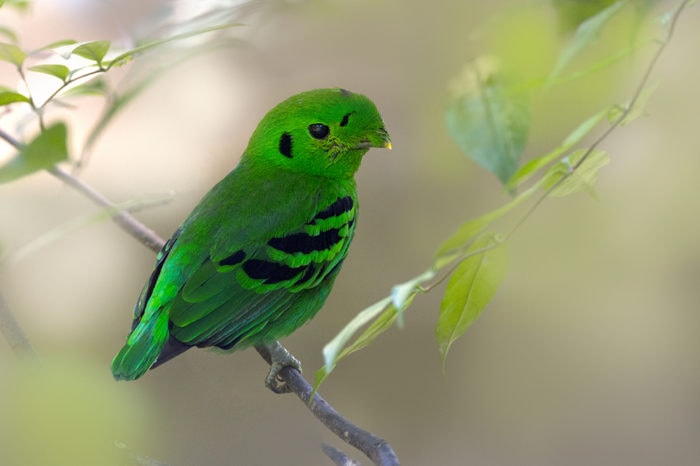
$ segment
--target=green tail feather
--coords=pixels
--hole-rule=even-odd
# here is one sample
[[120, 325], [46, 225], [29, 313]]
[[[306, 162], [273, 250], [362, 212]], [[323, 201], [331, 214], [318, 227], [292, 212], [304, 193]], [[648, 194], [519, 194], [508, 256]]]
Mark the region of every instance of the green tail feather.
[[124, 346], [115, 357], [112, 362], [111, 370], [115, 380], [135, 380], [144, 374], [156, 361], [169, 337], [167, 313], [158, 312], [147, 320], [142, 320], [132, 332]]

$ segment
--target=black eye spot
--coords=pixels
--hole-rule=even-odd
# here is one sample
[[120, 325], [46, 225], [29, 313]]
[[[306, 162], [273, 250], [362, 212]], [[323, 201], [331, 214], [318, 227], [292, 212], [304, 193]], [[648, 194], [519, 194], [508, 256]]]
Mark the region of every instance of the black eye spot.
[[293, 158], [292, 151], [292, 136], [288, 133], [283, 133], [280, 138], [279, 145], [279, 149], [280, 153], [289, 158]]
[[340, 126], [343, 127], [347, 125], [349, 121], [349, 117], [351, 116], [351, 113], [346, 113], [342, 118], [341, 123], [340, 121]]
[[317, 123], [309, 125], [308, 130], [312, 137], [319, 140], [324, 139], [329, 135], [330, 131], [329, 127], [323, 124]]

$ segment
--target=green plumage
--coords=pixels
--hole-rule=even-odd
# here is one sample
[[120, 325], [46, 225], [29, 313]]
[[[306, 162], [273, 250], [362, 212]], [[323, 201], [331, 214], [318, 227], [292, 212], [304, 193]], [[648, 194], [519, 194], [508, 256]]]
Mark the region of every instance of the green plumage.
[[136, 305], [132, 332], [112, 363], [112, 373], [117, 380], [132, 380], [193, 346], [238, 349], [261, 343], [268, 343], [289, 334], [314, 316], [326, 300], [345, 257], [354, 232], [358, 208], [354, 176], [365, 153], [372, 147], [392, 147], [376, 106], [367, 97], [341, 89], [318, 89], [298, 94], [279, 104], [264, 117], [253, 134], [239, 164], [204, 197], [159, 253], [154, 271], [145, 286]]

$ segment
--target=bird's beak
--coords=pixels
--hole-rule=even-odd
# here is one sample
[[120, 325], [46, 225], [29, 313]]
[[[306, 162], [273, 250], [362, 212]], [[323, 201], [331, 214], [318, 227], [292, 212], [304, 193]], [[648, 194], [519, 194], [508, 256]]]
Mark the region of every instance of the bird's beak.
[[382, 127], [375, 132], [370, 134], [368, 138], [361, 140], [360, 143], [355, 146], [355, 149], [383, 148], [390, 149], [392, 148], [390, 138], [386, 129]]

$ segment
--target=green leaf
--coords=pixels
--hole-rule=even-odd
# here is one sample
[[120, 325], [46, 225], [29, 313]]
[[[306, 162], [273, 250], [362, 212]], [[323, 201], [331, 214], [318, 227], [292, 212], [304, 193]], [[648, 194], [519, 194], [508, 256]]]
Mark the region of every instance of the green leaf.
[[111, 42], [107, 40], [102, 40], [98, 41], [94, 41], [83, 43], [72, 50], [72, 54], [77, 55], [95, 62], [101, 66], [103, 60], [111, 45]]
[[26, 96], [22, 94], [12, 91], [0, 91], [0, 106], [8, 105], [12, 103], [19, 102], [24, 102], [29, 103], [30, 99]]
[[107, 83], [101, 78], [96, 78], [82, 84], [72, 87], [71, 87], [62, 94], [64, 96], [89, 95], [103, 95], [107, 93], [108, 87]]
[[[611, 108], [608, 113], [608, 119], [611, 123], [615, 123], [621, 118], [619, 122], [620, 125], [624, 125], [640, 117], [644, 114], [644, 110], [648, 101], [658, 86], [658, 82], [650, 85], [645, 86], [634, 101], [630, 103], [624, 108], [617, 106]], [[627, 108], [632, 104], [632, 108]]]
[[551, 167], [545, 175], [545, 181], [543, 185], [544, 190], [553, 189], [550, 195], [556, 197], [561, 197], [572, 194], [584, 189], [588, 191], [591, 195], [595, 195], [594, 188], [598, 173], [601, 168], [609, 163], [609, 158], [606, 152], [601, 150], [595, 149], [586, 156], [582, 163], [581, 160], [586, 151], [582, 150], [577, 151], [560, 163]]
[[474, 254], [466, 259], [456, 268], [447, 285], [441, 305], [439, 318], [435, 330], [436, 338], [443, 365], [444, 366], [447, 354], [451, 346], [468, 328], [478, 317], [492, 298], [506, 274], [507, 266], [507, 249], [505, 244], [498, 241], [491, 235], [482, 238], [473, 244], [471, 250]]
[[26, 11], [30, 5], [30, 0], [1, 0], [0, 7], [7, 6], [13, 7], [19, 11]]
[[12, 42], [15, 43], [18, 41], [18, 37], [14, 30], [4, 26], [0, 26], [0, 34], [8, 39]]
[[49, 168], [62, 161], [68, 159], [67, 142], [67, 129], [64, 123], [58, 123], [43, 131], [32, 141], [21, 150], [16, 156], [7, 163], [0, 167], [0, 183], [4, 183], [28, 175], [37, 171]]
[[495, 221], [509, 212], [522, 203], [537, 191], [538, 185], [536, 185], [523, 192], [506, 204], [475, 219], [469, 221], [461, 225], [456, 232], [439, 247], [433, 267], [436, 269], [441, 269], [462, 255], [483, 232]]
[[[349, 336], [342, 345], [338, 340], [341, 334], [340, 333], [330, 342], [325, 346], [323, 351], [324, 359], [324, 366], [319, 369], [315, 374], [314, 393], [334, 369], [337, 363], [345, 357], [357, 351], [366, 347], [370, 344], [382, 333], [392, 326], [398, 316], [396, 309], [390, 302], [388, 297], [383, 300], [376, 303], [360, 313], [356, 318], [366, 311], [371, 311], [373, 318], [379, 313], [375, 320], [367, 328], [363, 333], [359, 335], [355, 341], [347, 346], [344, 345], [350, 340]], [[368, 318], [365, 323], [369, 322], [372, 318]], [[342, 333], [350, 324], [340, 332]]]
[[513, 77], [505, 74], [494, 59], [489, 57], [480, 57], [468, 65], [462, 75], [452, 82], [452, 94], [446, 112], [446, 122], [450, 134], [465, 154], [486, 169], [497, 176], [502, 183], [506, 183], [517, 169], [527, 138], [530, 125], [530, 102], [527, 93], [515, 90]]
[[610, 111], [609, 109], [604, 109], [593, 115], [584, 121], [565, 138], [561, 145], [544, 155], [533, 159], [524, 164], [513, 176], [506, 185], [508, 189], [513, 190], [532, 176], [543, 167], [548, 165], [556, 160], [563, 154], [581, 141], [585, 136], [589, 134], [592, 130]]
[[547, 86], [552, 85], [561, 75], [563, 71], [575, 58], [579, 53], [596, 40], [600, 32], [609, 20], [622, 9], [627, 2], [625, 1], [617, 1], [586, 20], [579, 25], [571, 41], [564, 49], [560, 55], [547, 81]]
[[120, 54], [110, 61], [109, 66], [120, 65], [132, 59], [139, 54], [166, 44], [196, 36], [206, 33], [230, 28], [240, 26], [240, 23], [227, 23], [219, 25], [190, 31], [172, 36], [167, 38], [150, 41], [143, 43], [134, 48]]
[[387, 297], [365, 309], [356, 315], [329, 343], [324, 346], [323, 351], [324, 365], [329, 374], [335, 366], [339, 354], [358, 330], [378, 315], [391, 304], [391, 298]]
[[[171, 72], [176, 64], [194, 57], [199, 57], [211, 48], [206, 45], [196, 47], [192, 47], [180, 54], [177, 61], [156, 69], [144, 78], [132, 85], [124, 92], [111, 98], [108, 105], [90, 132], [83, 148], [81, 159], [87, 154], [115, 116], [154, 82], [167, 73]], [[178, 40], [204, 33], [232, 27], [239, 25], [231, 23], [182, 34], [161, 40], [148, 42], [118, 56], [109, 62], [108, 67], [119, 65], [125, 61], [132, 59], [137, 53], [141, 53], [153, 48]]]
[[435, 277], [436, 273], [435, 269], [431, 268], [426, 271], [422, 274], [410, 280], [392, 287], [390, 297], [393, 305], [398, 312], [398, 326], [403, 328], [403, 310], [409, 305], [411, 300], [417, 293], [422, 291], [422, 284], [430, 280]]
[[0, 42], [0, 60], [13, 64], [19, 67], [22, 65], [26, 57], [26, 53], [17, 46], [13, 44], [5, 43]]
[[53, 76], [65, 82], [68, 77], [70, 73], [70, 69], [67, 66], [59, 64], [42, 64], [34, 66], [28, 68], [29, 70]]
[[567, 33], [575, 31], [578, 26], [586, 20], [608, 7], [615, 1], [613, 0], [588, 0], [584, 1], [574, 0], [553, 0], [550, 2], [556, 10], [561, 28]]
[[77, 44], [77, 41], [72, 39], [61, 39], [63, 40], [58, 40], [50, 43], [46, 45], [39, 47], [38, 49], [32, 50], [30, 54], [33, 54], [41, 51], [48, 50], [52, 50], [61, 47], [70, 45]]

